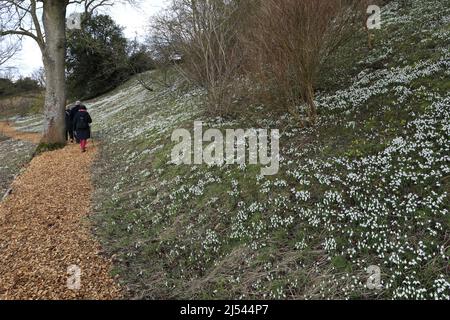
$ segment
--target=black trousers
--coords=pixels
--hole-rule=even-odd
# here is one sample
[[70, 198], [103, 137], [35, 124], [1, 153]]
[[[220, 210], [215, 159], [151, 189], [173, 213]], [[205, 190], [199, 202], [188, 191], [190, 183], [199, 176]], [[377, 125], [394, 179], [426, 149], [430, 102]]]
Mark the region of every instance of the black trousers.
[[70, 140], [68, 139], [73, 140], [74, 138], [74, 131], [72, 130], [66, 130], [66, 141]]
[[72, 133], [77, 144], [81, 143], [80, 142], [80, 140], [77, 136], [77, 135], [76, 131], [72, 131]]

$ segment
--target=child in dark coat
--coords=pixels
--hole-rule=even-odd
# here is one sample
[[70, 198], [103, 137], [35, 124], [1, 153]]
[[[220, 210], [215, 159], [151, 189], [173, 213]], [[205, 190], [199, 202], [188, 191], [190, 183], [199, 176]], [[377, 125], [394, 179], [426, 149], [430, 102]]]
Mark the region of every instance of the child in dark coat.
[[91, 138], [90, 124], [92, 123], [92, 119], [85, 106], [81, 106], [74, 118], [73, 124], [75, 133], [77, 138], [80, 142], [82, 152], [86, 152], [87, 140]]
[[72, 122], [70, 118], [70, 108], [67, 108], [66, 112], [65, 110], [65, 116], [66, 134], [66, 140], [67, 142], [70, 138], [70, 142], [73, 143], [74, 141], [74, 135]]

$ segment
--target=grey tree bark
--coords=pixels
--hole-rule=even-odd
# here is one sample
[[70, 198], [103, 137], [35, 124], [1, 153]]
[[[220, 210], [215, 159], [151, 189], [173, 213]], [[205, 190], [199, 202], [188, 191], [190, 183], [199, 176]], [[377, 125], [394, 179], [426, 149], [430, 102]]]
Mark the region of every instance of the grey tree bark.
[[45, 0], [43, 11], [43, 22], [46, 39], [46, 44], [43, 53], [43, 61], [46, 75], [45, 114], [44, 130], [42, 142], [50, 144], [57, 143], [66, 143], [64, 111], [66, 104], [65, 60], [66, 48], [66, 25], [65, 21], [67, 1], [57, 0]]

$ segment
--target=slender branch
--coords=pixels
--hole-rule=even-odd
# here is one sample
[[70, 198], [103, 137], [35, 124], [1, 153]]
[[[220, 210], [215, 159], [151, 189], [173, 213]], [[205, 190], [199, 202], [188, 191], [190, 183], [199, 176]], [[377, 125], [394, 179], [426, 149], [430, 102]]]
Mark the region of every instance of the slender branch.
[[31, 0], [31, 9], [30, 13], [35, 27], [37, 41], [42, 50], [44, 48], [45, 44], [43, 33], [41, 27], [37, 14], [37, 7], [36, 0]]
[[39, 41], [37, 37], [32, 33], [24, 29], [19, 29], [21, 30], [16, 30], [0, 31], [0, 36], [17, 35], [23, 36], [27, 36], [32, 38], [39, 43]]

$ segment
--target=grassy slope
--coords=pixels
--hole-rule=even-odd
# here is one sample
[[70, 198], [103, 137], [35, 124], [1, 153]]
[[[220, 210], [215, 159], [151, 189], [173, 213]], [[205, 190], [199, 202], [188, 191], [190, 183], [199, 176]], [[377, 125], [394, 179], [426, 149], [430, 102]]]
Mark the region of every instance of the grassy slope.
[[[450, 292], [448, 256], [450, 220], [448, 210], [449, 172], [450, 46], [450, 2], [446, 0], [423, 1], [415, 0], [409, 8], [398, 8], [394, 2], [383, 11], [383, 29], [376, 32], [376, 48], [367, 54], [362, 34], [333, 61], [338, 68], [327, 71], [328, 84], [317, 99], [321, 112], [320, 126], [312, 130], [298, 129], [289, 116], [276, 120], [268, 115], [263, 119], [226, 121], [202, 116], [198, 107], [203, 99], [202, 91], [183, 93], [173, 87], [155, 86], [155, 92], [145, 92], [134, 80], [90, 105], [96, 124], [95, 140], [102, 139], [102, 151], [95, 168], [96, 202], [95, 229], [106, 249], [115, 258], [115, 271], [134, 298], [449, 298]], [[279, 176], [262, 178], [257, 167], [169, 166], [171, 147], [170, 136], [174, 128], [192, 127], [194, 119], [204, 120], [209, 126], [281, 128], [282, 166]], [[381, 267], [383, 288], [377, 291], [366, 288], [367, 269], [371, 264]], [[156, 72], [148, 78], [161, 77]]]

